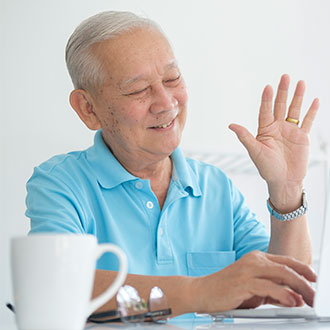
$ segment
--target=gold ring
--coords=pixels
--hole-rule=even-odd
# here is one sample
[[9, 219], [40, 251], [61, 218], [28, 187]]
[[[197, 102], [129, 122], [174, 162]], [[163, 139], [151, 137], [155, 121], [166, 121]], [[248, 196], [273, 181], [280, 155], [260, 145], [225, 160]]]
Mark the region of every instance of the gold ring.
[[288, 117], [287, 116], [286, 121], [297, 125], [299, 124], [299, 120], [293, 118]]

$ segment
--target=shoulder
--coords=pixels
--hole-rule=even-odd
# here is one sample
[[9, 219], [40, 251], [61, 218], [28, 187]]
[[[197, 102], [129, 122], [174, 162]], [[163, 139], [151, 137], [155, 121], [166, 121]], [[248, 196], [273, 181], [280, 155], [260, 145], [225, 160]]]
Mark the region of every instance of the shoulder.
[[188, 157], [186, 160], [187, 164], [198, 179], [198, 181], [211, 181], [215, 180], [215, 182], [220, 183], [218, 182], [229, 184], [231, 184], [231, 180], [228, 177], [225, 172], [223, 172], [220, 168], [208, 163], [206, 163], [202, 161], [194, 159]]
[[86, 151], [75, 151], [65, 154], [60, 154], [52, 157], [34, 168], [33, 174], [29, 180], [28, 185], [32, 181], [40, 181], [59, 182], [61, 181], [66, 184], [72, 184], [76, 182], [80, 181], [80, 178], [85, 176], [86, 172], [88, 173], [88, 163], [86, 160]]
[[63, 168], [63, 169], [69, 167], [76, 165], [77, 165], [83, 161], [85, 151], [74, 151], [69, 153], [56, 155], [45, 161], [35, 168], [51, 173]]

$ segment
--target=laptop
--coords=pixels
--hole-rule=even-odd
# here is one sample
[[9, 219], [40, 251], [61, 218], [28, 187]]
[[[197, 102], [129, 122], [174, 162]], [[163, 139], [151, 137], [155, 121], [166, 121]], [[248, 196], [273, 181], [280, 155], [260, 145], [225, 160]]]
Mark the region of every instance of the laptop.
[[198, 316], [211, 316], [212, 319], [220, 321], [226, 318], [240, 318], [285, 319], [293, 319], [302, 318], [308, 320], [330, 321], [330, 305], [329, 301], [330, 295], [330, 197], [329, 199], [330, 193], [328, 193], [326, 197], [326, 211], [324, 216], [324, 220], [321, 245], [320, 254], [319, 268], [313, 307], [306, 306], [300, 307], [276, 307], [273, 305], [266, 305], [253, 309], [239, 309], [222, 312], [206, 314], [195, 314]]

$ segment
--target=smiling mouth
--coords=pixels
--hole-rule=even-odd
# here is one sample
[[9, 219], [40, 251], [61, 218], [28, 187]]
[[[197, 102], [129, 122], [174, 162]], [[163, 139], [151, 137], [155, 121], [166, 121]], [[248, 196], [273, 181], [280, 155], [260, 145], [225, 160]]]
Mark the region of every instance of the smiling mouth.
[[152, 127], [155, 128], [166, 128], [170, 126], [173, 121], [173, 120], [168, 123], [163, 125]]
[[164, 129], [170, 127], [174, 122], [176, 118], [176, 117], [169, 122], [165, 124], [157, 126], [150, 127], [150, 128], [155, 129]]

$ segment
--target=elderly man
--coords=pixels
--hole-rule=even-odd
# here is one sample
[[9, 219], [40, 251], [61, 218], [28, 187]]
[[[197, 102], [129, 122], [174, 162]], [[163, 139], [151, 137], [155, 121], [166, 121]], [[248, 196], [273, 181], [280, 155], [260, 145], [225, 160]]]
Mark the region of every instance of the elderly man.
[[[151, 288], [156, 285], [164, 290], [174, 315], [192, 312], [208, 312], [255, 306], [265, 303], [279, 303], [286, 306], [312, 305], [314, 292], [309, 282], [315, 280], [315, 274], [311, 268], [311, 247], [303, 197], [303, 180], [306, 173], [309, 151], [308, 135], [318, 108], [318, 100], [315, 99], [299, 127], [298, 122], [304, 91], [304, 82], [299, 82], [287, 113], [286, 106], [290, 78], [286, 75], [282, 76], [273, 108], [271, 87], [266, 85], [262, 97], [257, 138], [253, 137], [246, 129], [238, 125], [229, 126], [247, 149], [260, 174], [267, 182], [269, 193], [268, 207], [271, 213], [271, 239], [245, 203], [243, 197], [221, 170], [207, 164], [184, 158], [179, 146], [187, 114], [187, 94], [184, 80], [167, 39], [154, 22], [127, 12], [105, 12], [94, 16], [81, 23], [68, 41], [66, 53], [67, 65], [75, 88], [70, 97], [71, 106], [90, 130], [97, 130], [94, 145], [87, 150], [56, 156], [36, 168], [27, 185], [27, 215], [31, 220], [31, 232], [89, 233], [95, 235], [100, 243], [109, 242], [119, 245], [127, 254], [129, 262], [129, 273], [126, 283], [135, 287], [143, 297], [147, 297]], [[94, 294], [101, 292], [115, 278], [118, 265], [114, 257], [104, 256], [99, 262], [95, 280]], [[116, 304], [112, 298], [101, 310], [114, 309]]]

